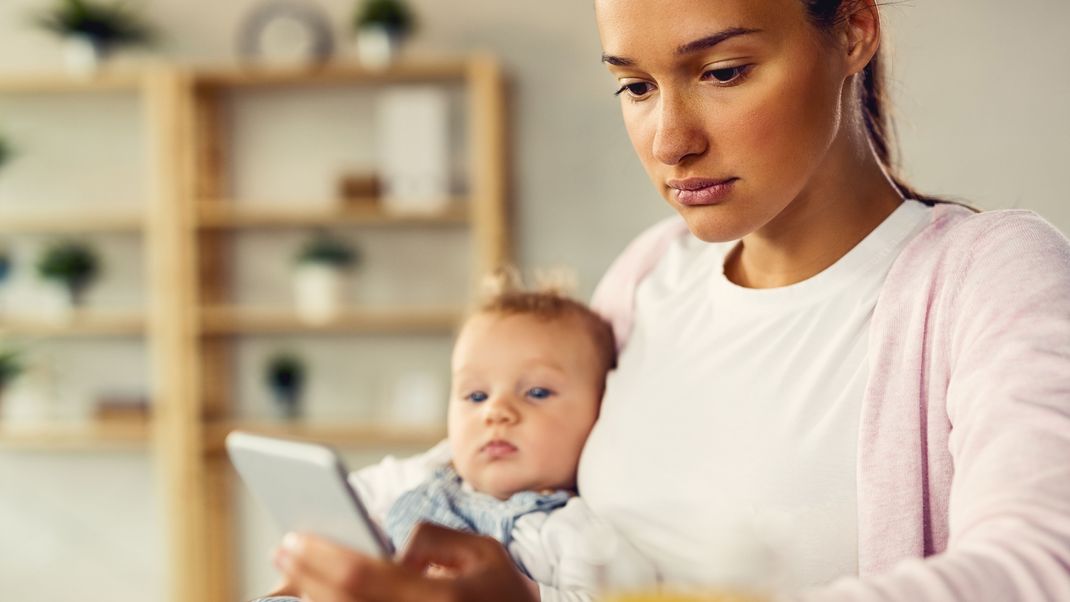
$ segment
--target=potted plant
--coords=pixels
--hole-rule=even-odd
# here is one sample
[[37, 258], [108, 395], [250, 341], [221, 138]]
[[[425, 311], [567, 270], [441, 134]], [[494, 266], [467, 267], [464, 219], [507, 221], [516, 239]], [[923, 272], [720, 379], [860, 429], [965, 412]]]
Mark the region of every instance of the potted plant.
[[310, 324], [324, 324], [337, 316], [341, 307], [345, 272], [357, 263], [358, 256], [355, 250], [344, 242], [321, 231], [310, 238], [300, 250], [296, 258], [297, 268], [295, 274], [295, 293], [296, 307], [299, 318]]
[[17, 379], [22, 373], [24, 369], [21, 353], [16, 350], [8, 348], [0, 348], [0, 402], [2, 402], [4, 394], [13, 381]]
[[75, 308], [82, 305], [85, 291], [99, 272], [99, 260], [94, 250], [84, 243], [72, 241], [58, 241], [45, 248], [37, 264], [37, 270], [40, 277], [63, 288], [66, 292], [67, 308]]
[[0, 170], [14, 157], [14, 151], [8, 139], [0, 132]]
[[65, 46], [64, 51], [66, 65], [73, 74], [84, 76], [92, 76], [113, 51], [120, 47], [147, 44], [153, 40], [153, 30], [124, 4], [118, 2], [106, 4], [91, 0], [55, 0], [55, 4], [49, 9], [37, 15], [35, 21], [38, 26], [63, 38]]
[[305, 381], [306, 371], [304, 363], [297, 355], [286, 352], [276, 354], [269, 359], [265, 367], [265, 379], [280, 416], [286, 419], [294, 419], [300, 416], [301, 404], [301, 396]]
[[354, 17], [354, 26], [356, 34], [358, 57], [365, 66], [372, 69], [383, 69], [392, 63], [405, 37], [414, 30], [415, 20], [412, 12], [402, 0], [362, 0]]
[[2, 286], [9, 276], [12, 268], [12, 261], [9, 253], [7, 249], [3, 247], [0, 247], [0, 286]]

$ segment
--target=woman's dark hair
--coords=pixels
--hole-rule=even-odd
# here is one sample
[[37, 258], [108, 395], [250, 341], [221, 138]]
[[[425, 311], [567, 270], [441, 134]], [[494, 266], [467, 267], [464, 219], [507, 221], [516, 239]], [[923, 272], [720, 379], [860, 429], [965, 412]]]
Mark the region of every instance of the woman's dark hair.
[[[930, 204], [948, 201], [921, 194], [900, 178], [893, 133], [894, 129], [889, 111], [882, 51], [878, 50], [863, 72], [861, 78], [861, 106], [865, 125], [869, 139], [878, 159], [903, 197], [917, 200]], [[845, 20], [853, 10], [868, 10], [865, 0], [802, 0], [813, 23], [821, 30], [828, 31]]]

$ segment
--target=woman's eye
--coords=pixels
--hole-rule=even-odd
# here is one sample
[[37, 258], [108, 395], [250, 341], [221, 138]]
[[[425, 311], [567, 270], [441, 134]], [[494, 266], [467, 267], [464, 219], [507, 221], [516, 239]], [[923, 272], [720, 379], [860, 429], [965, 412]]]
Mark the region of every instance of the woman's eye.
[[706, 79], [711, 79], [719, 84], [726, 85], [731, 85], [738, 84], [746, 76], [750, 69], [750, 65], [743, 65], [731, 67], [708, 70], [702, 75]]
[[480, 403], [485, 401], [488, 399], [488, 395], [484, 392], [480, 391], [475, 391], [465, 396], [465, 399], [474, 403]]
[[639, 98], [649, 94], [652, 90], [652, 86], [645, 82], [636, 82], [634, 83], [625, 84], [614, 93], [619, 96], [619, 95], [626, 92], [630, 96], [634, 98]]
[[545, 399], [551, 396], [553, 393], [552, 391], [546, 388], [540, 387], [534, 387], [528, 391], [528, 396], [529, 396], [535, 399]]

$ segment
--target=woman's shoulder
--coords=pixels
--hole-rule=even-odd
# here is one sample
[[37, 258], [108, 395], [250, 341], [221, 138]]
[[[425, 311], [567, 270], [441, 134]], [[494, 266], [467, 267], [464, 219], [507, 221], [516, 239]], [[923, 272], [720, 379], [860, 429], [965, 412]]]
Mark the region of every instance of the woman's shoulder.
[[985, 258], [991, 255], [1020, 255], [1024, 250], [1034, 254], [1032, 260], [1063, 260], [1070, 251], [1070, 241], [1055, 226], [1033, 211], [1017, 209], [978, 211], [966, 206], [950, 203], [939, 203], [934, 208], [931, 222], [904, 251], [904, 256], [921, 255], [938, 258], [945, 263], [952, 260], [975, 263], [978, 258]]
[[1035, 212], [1019, 209], [980, 211], [956, 204], [940, 203], [934, 207], [930, 223], [922, 229], [900, 254], [886, 280], [884, 289], [907, 294], [909, 290], [920, 294], [930, 286], [915, 286], [923, 281], [938, 286], [951, 286], [957, 289], [985, 290], [987, 294], [1008, 290], [1032, 280], [1070, 280], [1070, 241], [1054, 226]]

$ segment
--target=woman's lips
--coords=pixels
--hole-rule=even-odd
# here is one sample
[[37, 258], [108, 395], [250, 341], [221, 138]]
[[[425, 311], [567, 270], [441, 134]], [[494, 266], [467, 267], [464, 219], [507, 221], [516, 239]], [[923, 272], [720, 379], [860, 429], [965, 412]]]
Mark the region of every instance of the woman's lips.
[[701, 206], [717, 204], [725, 200], [732, 190], [734, 183], [739, 179], [734, 177], [725, 179], [692, 178], [683, 180], [670, 180], [667, 184], [669, 188], [673, 189], [673, 195], [680, 204], [687, 206]]
[[503, 458], [515, 454], [517, 451], [517, 447], [509, 442], [502, 440], [493, 440], [482, 447], [480, 451], [488, 456], [492, 458]]

